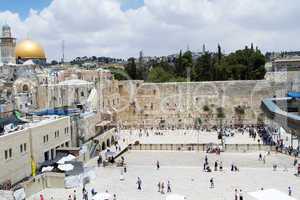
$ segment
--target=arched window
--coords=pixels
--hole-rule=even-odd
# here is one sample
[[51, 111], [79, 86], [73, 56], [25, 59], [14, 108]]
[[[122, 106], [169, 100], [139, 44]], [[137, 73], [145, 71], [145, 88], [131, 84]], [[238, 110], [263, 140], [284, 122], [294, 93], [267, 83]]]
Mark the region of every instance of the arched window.
[[24, 84], [26, 85], [22, 85], [24, 86], [22, 88], [23, 92], [28, 92], [29, 90], [29, 89], [28, 85]]

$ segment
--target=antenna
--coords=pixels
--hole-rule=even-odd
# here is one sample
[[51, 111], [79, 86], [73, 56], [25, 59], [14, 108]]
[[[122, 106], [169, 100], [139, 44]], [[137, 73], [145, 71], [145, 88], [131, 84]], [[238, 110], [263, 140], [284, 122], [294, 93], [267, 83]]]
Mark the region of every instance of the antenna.
[[65, 56], [65, 42], [63, 39], [62, 44], [62, 56], [61, 60], [62, 64], [64, 64]]

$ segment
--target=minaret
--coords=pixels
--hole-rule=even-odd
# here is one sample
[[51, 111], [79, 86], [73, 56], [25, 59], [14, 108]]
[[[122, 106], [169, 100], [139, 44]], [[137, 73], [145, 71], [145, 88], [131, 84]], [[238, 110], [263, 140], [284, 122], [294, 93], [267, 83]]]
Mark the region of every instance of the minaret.
[[2, 28], [2, 34], [0, 39], [0, 43], [1, 57], [0, 55], [1, 60], [0, 61], [5, 64], [11, 63], [15, 64], [16, 63], [15, 52], [16, 43], [16, 39], [12, 37], [11, 33], [11, 29], [8, 25], [4, 25]]

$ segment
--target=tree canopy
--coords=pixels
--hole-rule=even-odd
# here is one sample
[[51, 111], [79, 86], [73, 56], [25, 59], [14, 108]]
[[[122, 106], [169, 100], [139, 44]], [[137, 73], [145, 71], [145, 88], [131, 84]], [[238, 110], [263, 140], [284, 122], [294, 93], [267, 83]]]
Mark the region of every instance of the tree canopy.
[[128, 63], [125, 67], [125, 70], [131, 79], [138, 80], [136, 79], [143, 80], [150, 82], [170, 82], [174, 81], [178, 82], [183, 81], [212, 81], [235, 80], [250, 80], [263, 79], [266, 72], [264, 67], [266, 60], [265, 56], [260, 51], [258, 48], [254, 49], [252, 44], [250, 48], [245, 48], [223, 56], [220, 45], [219, 44], [217, 53], [206, 52], [196, 59], [193, 59], [192, 52], [187, 50], [184, 54], [181, 50], [175, 60], [171, 60], [153, 61], [149, 64], [140, 63], [136, 64], [134, 58], [129, 58]]

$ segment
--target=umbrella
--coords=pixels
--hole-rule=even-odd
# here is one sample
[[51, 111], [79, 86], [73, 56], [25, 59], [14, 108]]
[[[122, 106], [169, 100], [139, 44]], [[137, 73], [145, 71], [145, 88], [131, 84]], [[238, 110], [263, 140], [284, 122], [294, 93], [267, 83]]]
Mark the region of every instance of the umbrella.
[[67, 156], [63, 157], [59, 160], [56, 162], [59, 164], [64, 164], [66, 162], [74, 160], [76, 157], [70, 154]]
[[43, 167], [42, 170], [42, 172], [48, 172], [52, 171], [54, 167], [50, 166], [46, 166], [48, 167]]
[[63, 165], [58, 165], [58, 169], [60, 169], [62, 171], [70, 171], [74, 169], [74, 166], [71, 164], [61, 164]]
[[171, 194], [167, 196], [166, 195], [166, 200], [185, 200], [186, 199], [185, 196], [184, 196], [177, 194]]
[[92, 197], [92, 200], [111, 200], [112, 199], [112, 195], [111, 195], [108, 193], [97, 193], [96, 195]]

